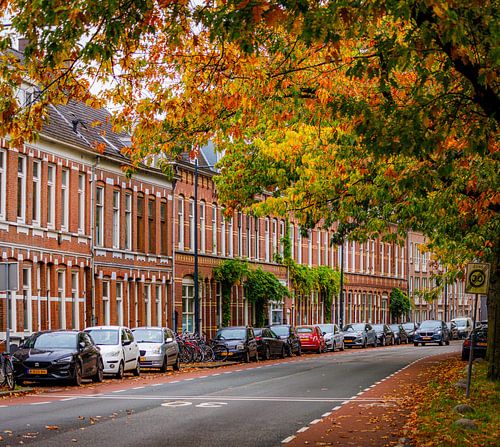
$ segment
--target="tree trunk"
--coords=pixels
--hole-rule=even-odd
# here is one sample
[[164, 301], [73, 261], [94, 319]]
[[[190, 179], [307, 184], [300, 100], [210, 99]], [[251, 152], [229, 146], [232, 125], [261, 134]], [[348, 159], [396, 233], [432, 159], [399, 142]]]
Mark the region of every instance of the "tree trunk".
[[488, 297], [488, 337], [487, 358], [489, 363], [488, 368], [488, 378], [491, 380], [500, 381], [500, 283], [499, 285], [500, 275], [498, 260], [497, 260], [491, 264], [490, 281], [490, 285]]

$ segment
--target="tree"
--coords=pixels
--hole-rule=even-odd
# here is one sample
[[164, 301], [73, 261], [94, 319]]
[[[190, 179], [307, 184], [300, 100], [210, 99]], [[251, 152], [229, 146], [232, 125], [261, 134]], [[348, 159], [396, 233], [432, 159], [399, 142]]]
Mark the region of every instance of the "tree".
[[[408, 227], [424, 232], [430, 240], [429, 247], [454, 268], [461, 268], [473, 258], [493, 263], [489, 304], [489, 377], [500, 379], [500, 327], [499, 248], [500, 218], [498, 127], [499, 116], [497, 30], [499, 12], [495, 1], [449, 2], [444, 0], [365, 2], [297, 0], [207, 1], [193, 7], [186, 1], [89, 0], [81, 2], [9, 0], [1, 3], [0, 12], [10, 8], [14, 26], [31, 40], [22, 57], [6, 52], [0, 61], [0, 113], [3, 133], [9, 133], [13, 145], [34, 137], [44, 121], [44, 105], [74, 97], [98, 104], [87, 89], [95, 79], [105, 87], [100, 99], [118, 106], [114, 127], [134, 132], [130, 154], [136, 162], [152, 151], [172, 155], [212, 140], [226, 153], [218, 183], [222, 199], [230, 208], [252, 207], [254, 212], [292, 214], [305, 227], [335, 223], [357, 224], [351, 236], [360, 240], [382, 234], [389, 239], [399, 239], [394, 227], [402, 234]], [[20, 107], [15, 92], [23, 76], [42, 86], [39, 101], [31, 107]]]
[[405, 317], [410, 314], [411, 308], [411, 302], [408, 296], [398, 288], [394, 288], [391, 292], [390, 297], [390, 309], [391, 317], [399, 322], [400, 319]]

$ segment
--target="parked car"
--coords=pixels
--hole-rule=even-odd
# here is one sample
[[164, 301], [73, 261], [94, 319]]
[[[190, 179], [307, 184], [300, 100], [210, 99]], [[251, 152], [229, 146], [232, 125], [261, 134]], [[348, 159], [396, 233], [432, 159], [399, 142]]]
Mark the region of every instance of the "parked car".
[[395, 343], [395, 338], [394, 334], [392, 330], [388, 325], [384, 324], [375, 324], [371, 326], [375, 331], [377, 335], [377, 343], [379, 346], [394, 345]]
[[470, 351], [472, 338], [472, 334], [474, 334], [474, 358], [483, 357], [483, 359], [486, 355], [488, 334], [488, 324], [482, 324], [473, 331], [464, 341], [462, 347], [462, 360], [468, 360], [470, 355]]
[[402, 325], [408, 336], [409, 340], [409, 342], [413, 342], [414, 335], [419, 326], [417, 323], [413, 322], [405, 322], [407, 323], [403, 323]]
[[286, 341], [282, 339], [269, 328], [253, 328], [257, 344], [258, 351], [260, 358], [267, 360], [272, 357], [276, 357], [285, 358], [287, 352]]
[[460, 318], [455, 318], [450, 321], [454, 322], [457, 326], [458, 334], [459, 339], [464, 339], [468, 337], [472, 330], [472, 327], [473, 323], [471, 318], [467, 317], [458, 317]]
[[326, 349], [326, 344], [321, 329], [316, 325], [301, 325], [296, 327], [297, 333], [300, 339], [302, 350], [312, 351], [316, 351], [318, 353], [323, 353]]
[[458, 328], [455, 322], [453, 321], [449, 321], [451, 322], [447, 322], [446, 324], [450, 332], [450, 340], [455, 340], [459, 339], [458, 330]]
[[338, 350], [344, 350], [344, 336], [336, 324], [318, 324], [323, 334], [325, 340], [326, 346], [326, 350], [334, 352]]
[[161, 327], [138, 327], [131, 330], [138, 345], [140, 354], [140, 362], [141, 368], [159, 368], [161, 372], [165, 372], [170, 365], [177, 371], [180, 369], [179, 348], [174, 334], [169, 328]]
[[418, 346], [419, 342], [422, 346], [428, 343], [437, 343], [441, 346], [444, 344], [449, 345], [450, 341], [450, 333], [444, 321], [440, 320], [424, 320], [420, 325], [417, 331], [415, 332], [413, 342], [414, 340], [414, 346]]
[[268, 326], [273, 332], [286, 342], [287, 354], [289, 357], [294, 353], [298, 356], [300, 356], [302, 352], [301, 348], [300, 339], [294, 326], [282, 324], [283, 325], [274, 325]]
[[253, 328], [248, 326], [233, 326], [229, 327], [220, 328], [217, 332], [214, 338], [216, 343], [224, 344], [228, 349], [227, 354], [229, 358], [242, 360], [247, 363], [253, 358], [254, 360], [258, 360], [257, 342], [254, 333]]
[[352, 324], [345, 325], [343, 329], [344, 335], [344, 343], [346, 347], [360, 346], [364, 348], [368, 345], [375, 347], [377, 346], [377, 336], [375, 331], [370, 324], [366, 323], [350, 323]]
[[130, 329], [122, 326], [96, 326], [86, 328], [85, 330], [99, 347], [104, 361], [104, 373], [113, 375], [121, 379], [126, 371], [132, 371], [135, 376], [140, 376], [140, 355], [138, 346]]
[[44, 331], [34, 333], [24, 341], [12, 356], [15, 374], [17, 383], [21, 385], [25, 380], [44, 381], [66, 381], [78, 386], [81, 384], [82, 378], [90, 378], [95, 382], [103, 382], [103, 360], [99, 349], [92, 340], [85, 332], [59, 330], [61, 331]]
[[409, 340], [409, 337], [406, 331], [403, 326], [404, 325], [398, 324], [391, 324], [389, 326], [393, 332], [395, 337], [395, 341], [398, 345], [403, 343], [408, 344]]

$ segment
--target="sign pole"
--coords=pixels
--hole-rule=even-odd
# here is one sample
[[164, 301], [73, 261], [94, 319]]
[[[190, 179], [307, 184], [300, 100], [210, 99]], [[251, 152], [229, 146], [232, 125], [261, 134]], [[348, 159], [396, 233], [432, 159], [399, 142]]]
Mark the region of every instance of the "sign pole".
[[469, 356], [468, 371], [467, 376], [466, 395], [467, 400], [470, 395], [470, 390], [472, 370], [472, 365], [474, 357], [475, 334], [476, 322], [476, 317], [478, 301], [478, 294], [475, 294], [474, 310], [473, 319], [473, 325], [471, 335], [471, 342]]
[[6, 306], [7, 310], [6, 327], [6, 332], [5, 351], [9, 353], [10, 353], [10, 338], [11, 316], [11, 293], [9, 289], [10, 285], [9, 271], [9, 267], [7, 264], [6, 275], [7, 288], [6, 293]]

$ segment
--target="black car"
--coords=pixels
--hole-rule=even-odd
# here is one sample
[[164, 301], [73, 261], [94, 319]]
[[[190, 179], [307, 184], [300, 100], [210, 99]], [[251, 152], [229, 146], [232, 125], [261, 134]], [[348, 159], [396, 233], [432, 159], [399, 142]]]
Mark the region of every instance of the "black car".
[[372, 327], [376, 332], [377, 336], [377, 343], [379, 346], [394, 345], [395, 343], [395, 337], [393, 332], [389, 326], [385, 324], [373, 324]]
[[289, 357], [294, 353], [298, 356], [300, 356], [302, 352], [300, 340], [297, 334], [295, 327], [291, 325], [273, 325], [268, 327], [283, 340], [286, 342], [287, 354]]
[[487, 324], [483, 324], [476, 328], [464, 341], [462, 347], [462, 360], [468, 360], [470, 355], [471, 339], [473, 333], [474, 335], [474, 358], [482, 357], [483, 359], [486, 355], [488, 334], [488, 328]]
[[445, 322], [441, 320], [426, 320], [421, 323], [419, 327], [415, 333], [413, 338], [414, 346], [418, 346], [419, 342], [422, 346], [428, 343], [436, 343], [441, 346], [444, 344], [449, 345], [450, 341], [450, 333], [447, 326]]
[[270, 359], [272, 357], [278, 357], [285, 358], [287, 350], [286, 347], [286, 341], [283, 340], [270, 329], [268, 328], [254, 328], [254, 332], [257, 342], [258, 352], [260, 357], [266, 360]]
[[404, 344], [408, 344], [409, 340], [409, 336], [404, 328], [401, 324], [391, 324], [389, 326], [393, 332], [395, 337], [395, 341], [397, 345], [404, 343]]
[[101, 382], [103, 378], [103, 363], [99, 348], [94, 343], [90, 336], [86, 332], [62, 330], [58, 331], [44, 331], [35, 333], [29, 337], [25, 341], [14, 354], [12, 359], [16, 376], [17, 383], [21, 384], [26, 380], [40, 381], [63, 380], [79, 386], [83, 378], [91, 378], [95, 382]]
[[413, 322], [405, 322], [407, 323], [403, 323], [402, 326], [406, 332], [408, 336], [409, 342], [413, 342], [413, 338], [416, 330], [417, 330], [419, 326], [417, 323]]
[[231, 359], [238, 359], [248, 363], [251, 358], [258, 360], [257, 342], [252, 328], [248, 326], [232, 326], [218, 329], [218, 330], [214, 338], [214, 344], [221, 344], [227, 347], [227, 356]]

